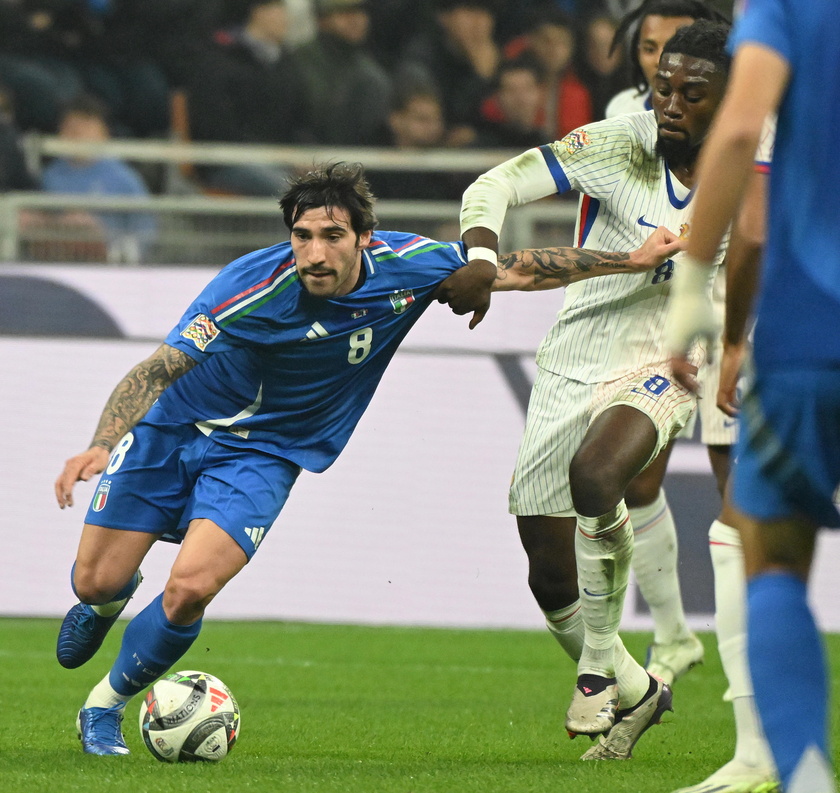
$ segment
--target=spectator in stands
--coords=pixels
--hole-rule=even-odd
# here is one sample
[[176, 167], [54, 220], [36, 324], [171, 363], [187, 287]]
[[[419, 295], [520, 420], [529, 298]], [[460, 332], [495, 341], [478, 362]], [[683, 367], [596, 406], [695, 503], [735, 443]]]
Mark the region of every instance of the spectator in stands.
[[[141, 177], [128, 164], [112, 159], [90, 159], [82, 157], [56, 158], [44, 170], [42, 177], [42, 188], [48, 192], [125, 196], [147, 196], [149, 192]], [[157, 226], [153, 216], [145, 212], [98, 212], [94, 213], [72, 212], [54, 220], [57, 226], [88, 229], [91, 233], [99, 231], [109, 261], [133, 263], [140, 262], [156, 238]], [[96, 97], [83, 94], [67, 106], [59, 125], [59, 136], [67, 140], [101, 142], [110, 139], [106, 106]]]
[[437, 24], [432, 30], [421, 33], [409, 44], [400, 71], [406, 76], [428, 80], [435, 84], [443, 97], [445, 118], [449, 131], [449, 142], [453, 145], [467, 145], [474, 141], [482, 103], [493, 90], [493, 84], [501, 58], [501, 51], [493, 36], [497, 7], [497, 0], [434, 0]]
[[497, 90], [484, 104], [482, 110], [482, 121], [474, 145], [485, 147], [514, 148], [521, 151], [546, 142], [541, 122], [544, 105], [545, 89], [542, 70], [538, 61], [527, 53], [514, 60], [502, 62], [496, 80]]
[[[408, 152], [417, 152], [439, 147], [443, 148], [445, 144], [445, 128], [441, 98], [433, 86], [420, 82], [402, 86], [395, 91], [384, 137], [378, 142], [382, 145]], [[472, 180], [472, 175], [460, 176], [451, 172], [397, 171], [379, 170], [368, 168], [368, 178], [375, 196], [382, 199], [425, 200], [446, 200], [459, 201], [464, 189]]]
[[83, 88], [82, 77], [72, 62], [91, 37], [91, 19], [86, 9], [78, 2], [56, 3], [49, 0], [0, 0], [0, 79], [16, 96], [18, 124], [23, 131], [56, 132], [62, 105], [76, 96]]
[[164, 50], [172, 51], [175, 46], [185, 50], [190, 46], [189, 37], [193, 30], [175, 27], [184, 19], [178, 11], [196, 12], [197, 0], [81, 0], [91, 20], [91, 33], [88, 41], [77, 56], [77, 63], [85, 84], [86, 91], [99, 97], [108, 107], [111, 132], [119, 137], [164, 137], [169, 129], [169, 104], [170, 84], [161, 62]]
[[37, 184], [27, 165], [20, 139], [20, 133], [15, 122], [14, 105], [11, 91], [6, 87], [0, 84], [0, 193], [6, 192], [10, 190], [36, 190]]
[[[62, 106], [85, 90], [105, 100], [111, 114], [112, 128], [121, 135], [142, 136], [164, 134], [168, 127], [169, 82], [159, 61], [168, 44], [168, 53], [188, 48], [191, 29], [178, 23], [201, 16], [196, 6], [213, 7], [215, 0], [0, 0], [0, 77], [14, 90], [18, 100], [19, 122], [22, 128], [55, 132]], [[181, 46], [171, 44], [176, 38]]]
[[[286, 144], [304, 141], [308, 139], [304, 82], [287, 48], [288, 17], [285, 0], [248, 0], [242, 4], [244, 16], [241, 25], [216, 32], [211, 43], [196, 63], [195, 73], [186, 87], [190, 138], [199, 141], [219, 141], [237, 143]], [[289, 170], [281, 164], [207, 166], [196, 169], [201, 181], [207, 186], [219, 191], [246, 195], [277, 196]]]
[[390, 79], [382, 67], [374, 59], [367, 45], [369, 18], [368, 4], [363, 0], [315, 0], [318, 30], [314, 40], [298, 48], [292, 55], [301, 77], [306, 99], [305, 111], [311, 123], [312, 136], [315, 143], [345, 145], [370, 145], [385, 122], [389, 109]]
[[524, 52], [531, 53], [539, 62], [543, 71], [545, 88], [540, 123], [543, 133], [544, 140], [559, 140], [570, 131], [594, 120], [590, 93], [578, 77], [573, 66], [576, 45], [574, 25], [569, 17], [549, 3], [532, 11], [526, 33], [507, 44], [504, 50], [506, 57], [515, 57]]
[[613, 49], [612, 45], [617, 27], [616, 21], [610, 16], [598, 15], [589, 18], [583, 25], [577, 61], [577, 73], [588, 89], [592, 98], [594, 119], [599, 120], [605, 118], [606, 106], [615, 94], [627, 87], [627, 82], [623, 68], [623, 48]]

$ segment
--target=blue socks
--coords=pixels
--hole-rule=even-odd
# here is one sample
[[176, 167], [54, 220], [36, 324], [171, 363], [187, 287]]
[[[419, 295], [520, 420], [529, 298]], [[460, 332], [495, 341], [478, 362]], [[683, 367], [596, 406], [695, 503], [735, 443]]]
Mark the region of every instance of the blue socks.
[[172, 624], [166, 617], [162, 604], [162, 593], [130, 621], [124, 633], [120, 651], [109, 675], [110, 686], [118, 693], [129, 696], [137, 693], [151, 684], [168, 670], [185, 654], [199, 634], [202, 620], [186, 626]]
[[807, 602], [807, 585], [793, 574], [784, 572], [765, 572], [748, 581], [748, 657], [758, 710], [784, 789], [788, 790], [792, 776], [809, 748], [828, 757], [828, 683], [822, 641]]

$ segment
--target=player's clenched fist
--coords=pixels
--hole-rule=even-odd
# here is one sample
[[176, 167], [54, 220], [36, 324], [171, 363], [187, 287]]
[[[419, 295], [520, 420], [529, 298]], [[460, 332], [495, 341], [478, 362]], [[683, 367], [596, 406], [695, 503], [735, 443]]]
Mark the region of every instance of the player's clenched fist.
[[87, 481], [93, 476], [105, 470], [110, 454], [105, 448], [98, 446], [93, 446], [80, 454], [68, 459], [61, 474], [55, 482], [55, 491], [58, 504], [62, 509], [66, 506], [73, 506], [73, 499], [72, 492], [76, 481]]

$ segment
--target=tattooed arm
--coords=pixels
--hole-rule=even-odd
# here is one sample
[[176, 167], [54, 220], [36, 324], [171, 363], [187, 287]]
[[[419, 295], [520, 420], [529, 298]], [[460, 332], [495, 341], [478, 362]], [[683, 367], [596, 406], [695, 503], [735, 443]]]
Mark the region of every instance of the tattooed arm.
[[638, 273], [655, 268], [684, 247], [684, 241], [663, 227], [658, 227], [640, 248], [632, 252], [620, 253], [588, 250], [579, 248], [564, 247], [522, 250], [499, 256], [497, 277], [492, 289], [496, 291], [535, 291], [563, 287], [586, 278], [619, 273]]
[[61, 508], [73, 505], [72, 491], [76, 481], [86, 481], [105, 468], [111, 451], [119, 440], [140, 421], [163, 391], [176, 380], [196, 365], [197, 361], [178, 349], [163, 343], [151, 356], [133, 368], [120, 382], [112, 393], [103, 411], [90, 447], [84, 452], [69, 459], [55, 484], [56, 497]]

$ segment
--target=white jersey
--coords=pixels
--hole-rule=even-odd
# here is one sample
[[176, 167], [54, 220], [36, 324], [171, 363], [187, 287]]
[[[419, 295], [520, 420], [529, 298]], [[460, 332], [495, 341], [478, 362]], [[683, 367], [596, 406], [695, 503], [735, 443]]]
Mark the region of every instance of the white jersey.
[[652, 109], [649, 90], [640, 93], [636, 87], [631, 87], [620, 92], [613, 97], [607, 105], [605, 112], [605, 118], [612, 118], [619, 115], [637, 112], [643, 112]]
[[[579, 190], [581, 194], [574, 245], [602, 251], [631, 251], [640, 247], [656, 226], [664, 226], [684, 237], [690, 230], [692, 192], [672, 175], [655, 151], [657, 127], [653, 111], [626, 115], [588, 125], [571, 132], [561, 140], [529, 151], [493, 169], [466, 190], [462, 210], [462, 232], [477, 225], [499, 232], [506, 208], [555, 193]], [[666, 363], [669, 359], [663, 336], [666, 301], [678, 256], [651, 271], [637, 274], [621, 273], [584, 280], [567, 286], [564, 307], [538, 350], [537, 363], [542, 368], [585, 384], [611, 381], [641, 367]], [[719, 265], [724, 250], [723, 245], [716, 260]]]

